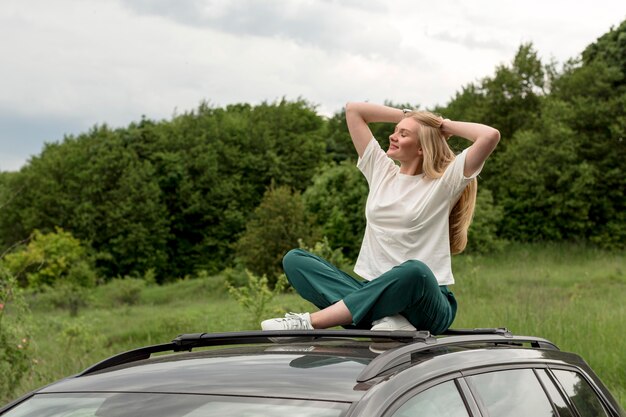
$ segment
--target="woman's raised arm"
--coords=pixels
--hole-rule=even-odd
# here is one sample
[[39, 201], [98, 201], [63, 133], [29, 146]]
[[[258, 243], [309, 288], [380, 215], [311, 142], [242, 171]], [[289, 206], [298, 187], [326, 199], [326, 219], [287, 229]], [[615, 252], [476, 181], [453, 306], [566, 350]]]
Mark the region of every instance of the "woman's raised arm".
[[395, 108], [374, 104], [362, 102], [348, 102], [345, 107], [347, 125], [354, 145], [359, 157], [362, 156], [369, 142], [373, 136], [371, 131], [368, 126], [368, 123], [379, 122], [383, 122], [398, 123], [403, 117], [403, 111]]
[[500, 134], [498, 130], [489, 126], [483, 124], [467, 122], [453, 121], [445, 119], [440, 127], [445, 137], [453, 136], [451, 135], [462, 137], [474, 142], [470, 147], [466, 156], [464, 170], [464, 176], [469, 177], [481, 167], [497, 145], [500, 139]]

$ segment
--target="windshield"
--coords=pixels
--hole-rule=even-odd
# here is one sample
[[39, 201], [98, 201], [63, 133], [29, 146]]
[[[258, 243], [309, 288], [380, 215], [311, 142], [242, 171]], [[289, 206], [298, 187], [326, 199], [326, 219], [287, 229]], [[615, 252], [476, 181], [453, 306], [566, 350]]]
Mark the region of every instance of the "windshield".
[[276, 399], [179, 394], [110, 393], [102, 394], [64, 394], [38, 394], [5, 413], [2, 417], [106, 417], [214, 417], [244, 416], [249, 417], [289, 417], [296, 416], [339, 417], [345, 414], [350, 404], [316, 401]]

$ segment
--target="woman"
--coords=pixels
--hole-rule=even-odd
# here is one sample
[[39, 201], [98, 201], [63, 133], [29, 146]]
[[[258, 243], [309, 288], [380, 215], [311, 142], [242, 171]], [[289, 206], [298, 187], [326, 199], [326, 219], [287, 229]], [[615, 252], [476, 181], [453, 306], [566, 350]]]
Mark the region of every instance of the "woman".
[[[290, 251], [282, 262], [288, 279], [300, 295], [321, 309], [312, 313], [290, 313], [283, 317], [262, 321], [263, 330], [290, 330], [324, 328], [339, 326], [378, 330], [427, 330], [437, 335], [448, 329], [455, 317], [457, 305], [454, 296], [447, 287], [454, 283], [451, 267], [451, 254], [462, 252], [467, 242], [467, 231], [473, 215], [476, 195], [476, 177], [499, 141], [500, 135], [496, 129], [482, 124], [445, 120], [429, 112], [404, 110], [367, 103], [347, 103], [346, 120], [352, 140], [359, 157], [357, 165], [368, 181], [369, 191], [366, 207], [366, 229], [355, 270], [366, 281], [358, 281], [321, 258], [300, 249]], [[367, 125], [373, 122], [397, 122], [387, 152], [382, 151]], [[456, 157], [446, 141], [453, 135], [463, 137], [474, 143]]]

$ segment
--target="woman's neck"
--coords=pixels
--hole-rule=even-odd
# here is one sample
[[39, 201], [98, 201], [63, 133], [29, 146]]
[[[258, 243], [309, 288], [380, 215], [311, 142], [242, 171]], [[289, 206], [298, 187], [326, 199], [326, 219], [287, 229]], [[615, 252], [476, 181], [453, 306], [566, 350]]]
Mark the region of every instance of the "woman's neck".
[[420, 159], [416, 159], [412, 161], [400, 161], [400, 173], [407, 175], [411, 175], [413, 176], [418, 175], [423, 173], [422, 160]]

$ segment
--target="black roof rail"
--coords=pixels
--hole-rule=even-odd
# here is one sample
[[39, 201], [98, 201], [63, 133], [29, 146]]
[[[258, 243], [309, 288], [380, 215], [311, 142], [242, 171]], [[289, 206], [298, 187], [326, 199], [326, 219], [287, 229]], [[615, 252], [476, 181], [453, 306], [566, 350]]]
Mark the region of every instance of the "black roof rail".
[[480, 345], [485, 347], [503, 345], [517, 345], [527, 343], [532, 347], [553, 350], [560, 350], [555, 344], [543, 338], [524, 336], [515, 336], [505, 328], [495, 328], [493, 329], [465, 329], [449, 330], [443, 334], [450, 336], [436, 338], [434, 342], [427, 343], [418, 341], [384, 352], [373, 359], [357, 378], [357, 383], [365, 382], [379, 375], [388, 370], [405, 363], [410, 363], [412, 354], [436, 348], [452, 346], [461, 346]]
[[442, 333], [444, 335], [465, 335], [488, 334], [500, 334], [504, 336], [512, 336], [512, 333], [506, 328], [477, 328], [465, 329], [449, 329]]
[[278, 331], [252, 331], [217, 333], [196, 333], [179, 335], [169, 343], [143, 347], [115, 355], [89, 367], [76, 376], [82, 376], [115, 366], [150, 358], [154, 353], [189, 351], [195, 348], [225, 345], [236, 345], [262, 343], [280, 343], [282, 337], [285, 342], [310, 341], [321, 339], [372, 339], [378, 341], [393, 341], [407, 343], [407, 345], [395, 348], [376, 357], [359, 376], [359, 382], [367, 381], [393, 366], [409, 361], [411, 354], [438, 346], [465, 345], [479, 343], [486, 345], [491, 344], [530, 343], [534, 347], [559, 350], [554, 344], [542, 338], [513, 336], [506, 328], [479, 328], [475, 329], [455, 329], [444, 332], [445, 337], [436, 338], [427, 331], [382, 331], [360, 330], [300, 330]]
[[351, 338], [371, 338], [402, 342], [412, 342], [435, 343], [437, 339], [427, 331], [381, 331], [359, 330], [292, 330], [288, 331], [254, 331], [215, 333], [203, 333], [183, 334], [178, 336], [169, 343], [149, 346], [127, 351], [113, 356], [91, 366], [76, 376], [82, 376], [108, 368], [148, 358], [154, 353], [189, 351], [195, 348], [213, 346], [280, 342], [281, 337], [291, 342], [298, 341], [310, 341], [318, 339]]

